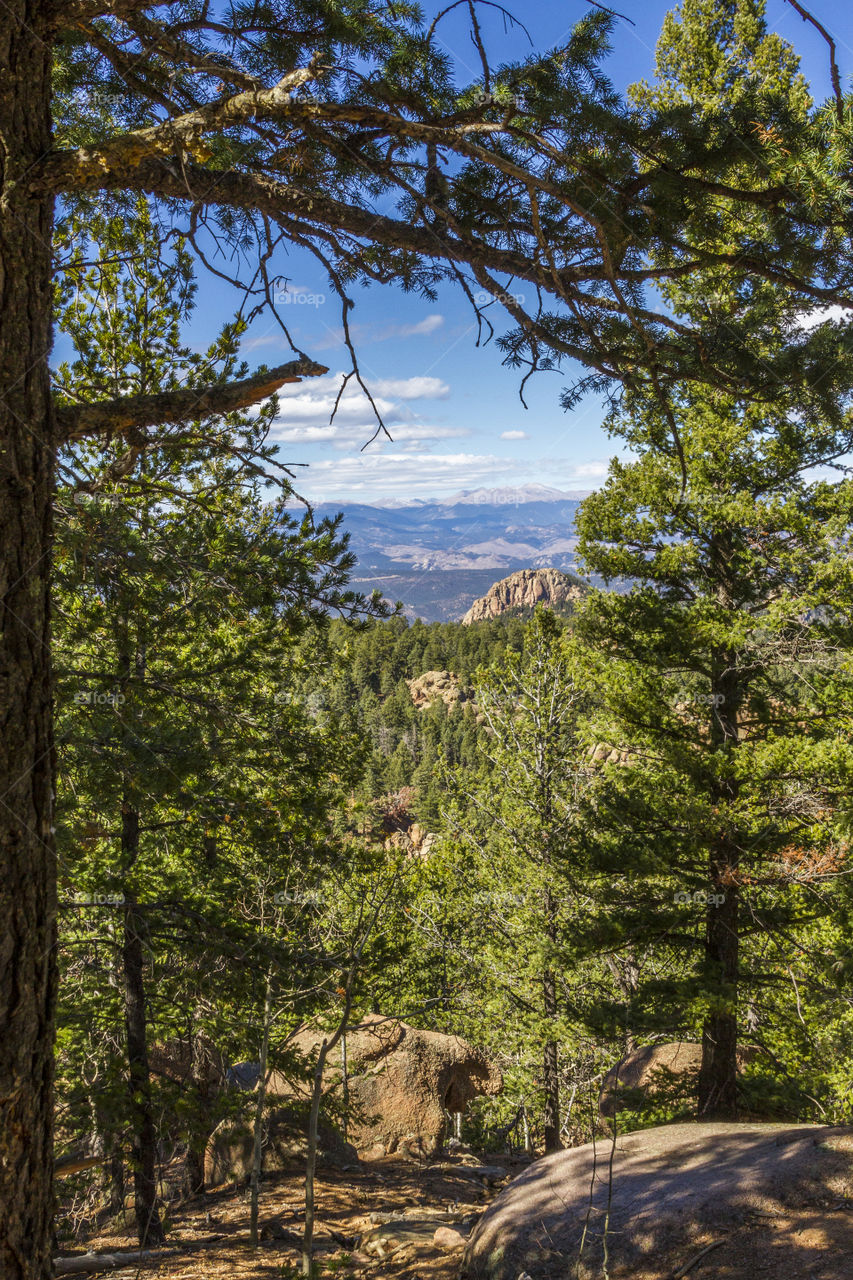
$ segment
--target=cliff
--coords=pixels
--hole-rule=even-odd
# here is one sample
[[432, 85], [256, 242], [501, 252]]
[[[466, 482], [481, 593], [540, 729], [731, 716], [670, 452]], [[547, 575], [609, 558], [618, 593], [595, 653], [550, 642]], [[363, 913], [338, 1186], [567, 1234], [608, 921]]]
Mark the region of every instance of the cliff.
[[581, 598], [584, 589], [575, 578], [552, 568], [542, 568], [517, 571], [493, 585], [486, 595], [475, 601], [460, 621], [466, 625], [496, 617], [512, 610], [531, 609], [539, 603], [548, 607], [558, 607], [573, 603]]

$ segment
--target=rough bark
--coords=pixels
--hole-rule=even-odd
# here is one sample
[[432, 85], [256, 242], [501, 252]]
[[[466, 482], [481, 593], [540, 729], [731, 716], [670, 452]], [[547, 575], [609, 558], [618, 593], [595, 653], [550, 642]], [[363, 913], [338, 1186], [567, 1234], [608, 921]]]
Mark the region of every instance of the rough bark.
[[254, 1123], [252, 1167], [250, 1181], [250, 1244], [255, 1249], [258, 1243], [259, 1192], [261, 1176], [263, 1129], [267, 1090], [270, 1028], [273, 1014], [272, 1005], [272, 993], [273, 971], [270, 966], [266, 979], [260, 1064]]
[[[125, 892], [123, 955], [126, 1036], [132, 1136], [132, 1155], [135, 1216], [140, 1247], [157, 1246], [165, 1242], [157, 1205], [156, 1164], [156, 1130], [153, 1114], [147, 1040], [147, 1019], [143, 948], [144, 920], [132, 891]], [[131, 867], [136, 859], [139, 841], [139, 813], [126, 804], [122, 817], [122, 853], [125, 867]]]
[[710, 903], [707, 912], [705, 951], [707, 968], [714, 985], [714, 1003], [703, 1027], [703, 1054], [700, 1072], [698, 1096], [699, 1113], [704, 1118], [734, 1118], [738, 1108], [737, 1085], [737, 1059], [738, 1037], [737, 1011], [739, 948], [738, 917], [738, 896], [736, 886], [721, 878], [719, 862], [713, 861], [711, 868], [712, 895], [724, 895], [724, 901], [718, 905]]
[[26, 177], [51, 147], [49, 34], [45, 19], [47, 7], [32, 0], [11, 0], [0, 9], [0, 303], [4, 315], [0, 333], [0, 810], [0, 1274], [6, 1280], [42, 1280], [50, 1275], [51, 1220], [53, 1207], [52, 1094], [56, 860], [53, 832], [53, 761], [47, 567], [50, 555], [54, 428], [49, 395], [47, 356], [50, 346], [52, 201], [27, 194]]

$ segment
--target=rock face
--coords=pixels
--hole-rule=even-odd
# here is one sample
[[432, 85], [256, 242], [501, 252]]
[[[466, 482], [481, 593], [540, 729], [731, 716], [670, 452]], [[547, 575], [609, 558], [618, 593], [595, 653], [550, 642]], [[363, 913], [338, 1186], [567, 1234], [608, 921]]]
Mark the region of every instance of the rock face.
[[[204, 1180], [207, 1187], [214, 1188], [230, 1181], [246, 1181], [251, 1173], [254, 1144], [252, 1128], [246, 1123], [225, 1120], [214, 1130], [206, 1146], [204, 1158]], [[307, 1121], [304, 1113], [296, 1108], [280, 1107], [270, 1112], [265, 1129], [262, 1156], [262, 1171], [268, 1173], [283, 1170], [295, 1159], [305, 1155], [305, 1134]], [[321, 1124], [318, 1136], [320, 1153], [325, 1156], [356, 1162], [358, 1153], [330, 1126]]]
[[439, 697], [450, 710], [459, 700], [465, 701], [465, 692], [458, 677], [451, 672], [432, 670], [406, 681], [413, 704], [420, 710], [428, 708]]
[[[662, 1261], [669, 1250], [677, 1248], [682, 1261], [697, 1252], [697, 1247], [738, 1224], [749, 1210], [772, 1214], [827, 1203], [827, 1196], [836, 1199], [849, 1188], [853, 1130], [818, 1126], [707, 1123], [670, 1125], [632, 1133], [617, 1139], [613, 1159], [612, 1195], [607, 1237], [610, 1275], [616, 1277], [663, 1272]], [[466, 1250], [462, 1275], [481, 1280], [514, 1280], [524, 1271], [533, 1277], [577, 1275], [583, 1279], [602, 1276], [604, 1222], [608, 1207], [610, 1143], [600, 1141], [539, 1160], [504, 1189], [481, 1219]], [[823, 1280], [853, 1277], [853, 1225], [845, 1218], [850, 1247], [844, 1257], [828, 1258], [819, 1271]], [[808, 1276], [812, 1267], [784, 1274]], [[583, 1241], [581, 1266], [574, 1270]]]
[[[329, 1125], [321, 1135], [321, 1149], [331, 1153], [373, 1155], [392, 1153], [430, 1157], [440, 1152], [446, 1128], [446, 1113], [462, 1112], [474, 1097], [499, 1093], [503, 1083], [499, 1070], [480, 1051], [458, 1037], [413, 1028], [399, 1020], [370, 1015], [348, 1033], [346, 1043], [349, 1108], [347, 1132], [349, 1147]], [[268, 1096], [283, 1103], [272, 1111], [264, 1154], [264, 1169], [281, 1168], [287, 1161], [304, 1152], [304, 1118], [311, 1087], [303, 1071], [302, 1076], [273, 1073], [268, 1084]], [[205, 1163], [206, 1180], [211, 1187], [249, 1173], [253, 1145], [248, 1125], [220, 1125], [208, 1144]], [[324, 1082], [326, 1096], [340, 1109], [343, 1089], [340, 1047], [336, 1047], [326, 1067]], [[315, 1062], [321, 1039], [319, 1032], [305, 1028], [290, 1043], [306, 1066]]]
[[511, 610], [534, 607], [537, 603], [550, 607], [576, 602], [582, 598], [583, 590], [571, 577], [553, 568], [518, 571], [494, 584], [485, 596], [476, 601], [462, 617], [461, 622], [466, 625], [496, 617]]
[[[613, 1117], [618, 1107], [653, 1099], [657, 1093], [685, 1099], [694, 1094], [702, 1059], [702, 1045], [697, 1043], [677, 1041], [642, 1047], [633, 1051], [605, 1076], [601, 1090], [599, 1108], [602, 1116]], [[756, 1051], [747, 1046], [739, 1050], [738, 1063], [741, 1068], [755, 1057]]]
[[222, 1056], [213, 1042], [207, 1036], [199, 1035], [194, 1040], [177, 1038], [171, 1039], [162, 1044], [154, 1044], [149, 1047], [149, 1064], [153, 1075], [160, 1075], [183, 1085], [191, 1083], [202, 1084], [213, 1090], [224, 1088], [226, 1081], [226, 1070]]
[[[499, 1070], [482, 1053], [461, 1038], [413, 1028], [399, 1020], [370, 1015], [348, 1033], [346, 1043], [350, 1118], [347, 1136], [360, 1152], [399, 1151], [410, 1155], [433, 1156], [441, 1149], [446, 1127], [446, 1112], [463, 1112], [474, 1097], [499, 1093], [503, 1083]], [[305, 1030], [296, 1037], [295, 1045], [308, 1061], [315, 1060], [321, 1037], [314, 1030]], [[285, 1097], [296, 1088], [300, 1096], [307, 1097], [307, 1086], [273, 1075], [269, 1088]], [[336, 1050], [335, 1059], [327, 1068], [327, 1092], [342, 1093], [340, 1054]]]

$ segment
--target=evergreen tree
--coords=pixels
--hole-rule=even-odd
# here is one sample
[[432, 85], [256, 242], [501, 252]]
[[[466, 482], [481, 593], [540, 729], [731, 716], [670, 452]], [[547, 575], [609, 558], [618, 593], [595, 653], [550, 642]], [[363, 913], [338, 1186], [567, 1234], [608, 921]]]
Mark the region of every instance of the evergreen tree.
[[582, 797], [588, 784], [589, 769], [579, 730], [586, 695], [575, 655], [552, 612], [538, 608], [525, 628], [523, 651], [479, 672], [474, 695], [488, 730], [483, 749], [484, 765], [474, 783], [467, 771], [457, 771], [454, 780], [455, 801], [450, 821], [454, 852], [446, 874], [469, 899], [458, 903], [467, 919], [460, 929], [465, 949], [476, 954], [493, 1007], [503, 1005], [501, 1047], [506, 1053], [508, 1041], [525, 1055], [540, 1053], [538, 1084], [543, 1103], [542, 1126], [546, 1153], [561, 1148], [559, 1045], [567, 1039], [569, 970], [579, 923], [576, 908], [586, 862], [578, 822]]
[[[606, 768], [604, 866], [624, 888], [623, 941], [641, 950], [656, 936], [680, 959], [665, 997], [654, 978], [645, 988], [647, 1007], [662, 1021], [701, 1024], [703, 1047], [698, 1106], [703, 1115], [732, 1115], [737, 1109], [737, 1047], [745, 1031], [745, 1000], [771, 978], [751, 971], [754, 941], [810, 916], [816, 904], [798, 889], [810, 864], [816, 880], [843, 861], [842, 821], [853, 763], [850, 741], [850, 619], [837, 603], [850, 597], [851, 482], [826, 478], [853, 444], [849, 413], [853, 369], [836, 327], [822, 324], [825, 359], [768, 396], [751, 397], [675, 382], [629, 393], [608, 425], [636, 460], [612, 464], [606, 486], [583, 504], [579, 518], [580, 552], [588, 570], [632, 587], [626, 594], [595, 592], [581, 621], [582, 634], [598, 648], [605, 701], [598, 732], [630, 758]], [[756, 128], [782, 137], [802, 125], [811, 106], [792, 50], [766, 30], [760, 0], [687, 1], [665, 24], [657, 58], [661, 87], [639, 86], [636, 98], [649, 110], [665, 104], [713, 117], [757, 99], [763, 105]], [[747, 286], [723, 271], [699, 270], [662, 286], [676, 313], [690, 317], [709, 332], [726, 325], [757, 355], [778, 363], [798, 360], [799, 315], [784, 290], [767, 281]], [[724, 201], [696, 233], [698, 247], [744, 253], [771, 236], [769, 215], [758, 211], [745, 221]], [[743, 168], [731, 157], [728, 180], [738, 180]], [[704, 935], [696, 918], [702, 903]]]
[[[297, 635], [330, 608], [349, 610], [361, 602], [344, 587], [351, 558], [332, 524], [312, 531], [287, 516], [288, 488], [271, 504], [262, 497], [269, 470], [266, 435], [276, 407], [270, 401], [256, 417], [233, 415], [217, 431], [198, 428], [198, 448], [184, 444], [179, 464], [168, 444], [137, 457], [121, 443], [105, 456], [82, 448], [68, 454], [57, 560], [57, 658], [60, 710], [60, 846], [63, 888], [115, 904], [118, 921], [105, 978], [122, 992], [127, 1099], [123, 1114], [132, 1135], [136, 1222], [141, 1245], [163, 1240], [156, 1198], [157, 1137], [149, 1060], [153, 970], [161, 937], [182, 936], [185, 959], [196, 947], [199, 917], [208, 919], [207, 945], [228, 950], [229, 910], [242, 863], [254, 848], [281, 874], [308, 858], [327, 821], [331, 773], [351, 774], [341, 741], [306, 714], [292, 694]], [[202, 358], [180, 346], [180, 329], [193, 304], [190, 262], [181, 244], [165, 259], [147, 207], [140, 205], [134, 223], [90, 222], [66, 276], [60, 322], [76, 348], [76, 360], [57, 371], [64, 396], [112, 394], [118, 387], [144, 395], [197, 378], [228, 377], [234, 372], [240, 326], [230, 325]], [[199, 1006], [205, 996], [198, 958], [185, 966], [192, 981], [159, 980], [160, 1034], [169, 1023], [164, 1004]], [[88, 914], [63, 935], [66, 946], [90, 948]], [[90, 235], [99, 242], [93, 262], [84, 252]]]

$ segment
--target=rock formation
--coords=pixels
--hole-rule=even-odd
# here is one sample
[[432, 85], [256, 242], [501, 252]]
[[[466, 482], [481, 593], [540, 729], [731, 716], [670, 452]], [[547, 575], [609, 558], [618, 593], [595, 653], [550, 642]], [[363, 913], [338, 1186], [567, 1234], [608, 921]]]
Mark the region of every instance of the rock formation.
[[521, 609], [531, 609], [538, 604], [553, 607], [574, 603], [582, 598], [583, 588], [575, 579], [553, 568], [543, 568], [530, 570], [520, 570], [494, 584], [485, 596], [475, 601], [460, 621], [466, 625], [496, 617], [509, 611]]
[[[765, 1219], [811, 1207], [814, 1215], [844, 1194], [849, 1183], [853, 1130], [812, 1125], [792, 1126], [763, 1124], [705, 1123], [668, 1125], [631, 1133], [616, 1140], [610, 1180], [610, 1143], [600, 1141], [540, 1159], [507, 1186], [482, 1216], [467, 1247], [461, 1274], [471, 1280], [514, 1280], [524, 1272], [534, 1278], [572, 1275], [587, 1280], [603, 1275], [605, 1219], [610, 1276], [670, 1276], [675, 1268], [712, 1241], [726, 1247], [711, 1257], [709, 1274], [741, 1277], [754, 1272], [737, 1269], [738, 1241], [726, 1242], [751, 1211]], [[853, 1277], [853, 1226], [848, 1215], [841, 1215], [841, 1253], [827, 1252], [826, 1235], [822, 1234], [823, 1251], [811, 1251], [793, 1230], [795, 1258], [790, 1244], [762, 1257], [761, 1274], [789, 1277], [817, 1275], [833, 1280]]]
[[[658, 1095], [674, 1101], [693, 1099], [702, 1059], [702, 1046], [698, 1043], [677, 1041], [641, 1047], [628, 1054], [619, 1065], [607, 1073], [602, 1084], [599, 1106], [602, 1116], [613, 1117], [620, 1106], [640, 1105]], [[756, 1056], [756, 1049], [744, 1045], [739, 1052], [738, 1059], [741, 1068]]]
[[[457, 1036], [415, 1029], [399, 1020], [370, 1014], [346, 1036], [348, 1110], [347, 1139], [361, 1155], [396, 1153], [430, 1158], [440, 1151], [445, 1133], [447, 1113], [463, 1112], [472, 1099], [483, 1094], [494, 1095], [503, 1088], [500, 1072], [483, 1053]], [[311, 1087], [310, 1070], [290, 1073], [273, 1073], [268, 1084], [268, 1096], [281, 1101], [281, 1107], [274, 1108], [270, 1120], [270, 1135], [265, 1145], [265, 1169], [274, 1169], [305, 1148], [298, 1131], [298, 1117], [305, 1114]], [[208, 1145], [205, 1173], [210, 1186], [248, 1173], [252, 1142], [247, 1125], [220, 1126]], [[327, 1098], [339, 1112], [343, 1094], [341, 1049], [337, 1047], [325, 1071], [324, 1086]], [[297, 1059], [308, 1069], [316, 1059], [321, 1040], [320, 1032], [306, 1027], [290, 1042]], [[340, 1138], [327, 1126], [320, 1145], [328, 1151], [341, 1146]]]
[[427, 708], [439, 697], [450, 710], [457, 702], [466, 700], [466, 691], [462, 689], [459, 677], [450, 672], [432, 670], [406, 681], [413, 704], [419, 711]]

